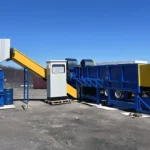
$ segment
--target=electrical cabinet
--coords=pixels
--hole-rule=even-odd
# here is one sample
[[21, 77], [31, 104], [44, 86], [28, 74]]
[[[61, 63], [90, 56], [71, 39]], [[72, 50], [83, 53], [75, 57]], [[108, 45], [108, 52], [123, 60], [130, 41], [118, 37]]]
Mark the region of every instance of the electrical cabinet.
[[52, 99], [60, 100], [58, 99], [63, 99], [67, 98], [67, 94], [66, 85], [67, 84], [66, 77], [66, 60], [49, 60], [51, 61], [47, 61], [47, 99], [54, 100]]

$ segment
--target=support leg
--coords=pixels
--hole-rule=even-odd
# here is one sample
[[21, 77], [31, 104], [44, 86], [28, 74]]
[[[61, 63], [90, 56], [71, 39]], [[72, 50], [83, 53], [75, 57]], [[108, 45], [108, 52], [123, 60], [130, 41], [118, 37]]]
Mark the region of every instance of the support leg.
[[100, 89], [98, 88], [96, 88], [96, 96], [97, 100], [96, 103], [99, 104], [100, 104], [101, 100], [100, 95]]
[[111, 105], [110, 100], [111, 100], [110, 89], [108, 89], [108, 103], [107, 101], [108, 105], [109, 107]]
[[24, 102], [28, 104], [29, 98], [29, 70], [30, 69], [26, 68], [24, 70]]
[[84, 95], [84, 87], [82, 85], [80, 88], [80, 101], [83, 101], [83, 99], [82, 95]]
[[139, 110], [141, 110], [139, 103], [140, 103], [139, 100], [137, 93], [135, 95], [134, 101], [135, 99], [135, 109], [138, 113]]

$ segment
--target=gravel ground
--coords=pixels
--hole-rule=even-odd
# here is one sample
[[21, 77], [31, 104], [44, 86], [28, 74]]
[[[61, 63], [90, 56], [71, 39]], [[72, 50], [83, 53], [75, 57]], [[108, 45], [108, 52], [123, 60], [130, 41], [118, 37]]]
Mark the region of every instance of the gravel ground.
[[[30, 108], [27, 110], [23, 110], [21, 106], [24, 104], [20, 101], [14, 101], [16, 109], [6, 110], [1, 110], [0, 121], [0, 150], [150, 150], [150, 144], [149, 140], [150, 136], [150, 118], [134, 118], [126, 117], [119, 112], [121, 111], [108, 111], [85, 105], [77, 102], [73, 102], [70, 104], [51, 106], [37, 99], [36, 101], [30, 101]], [[35, 99], [37, 98], [42, 99], [46, 98], [46, 90], [30, 90], [30, 98]], [[19, 89], [14, 89], [15, 95], [14, 97], [18, 99], [22, 96], [23, 90]]]

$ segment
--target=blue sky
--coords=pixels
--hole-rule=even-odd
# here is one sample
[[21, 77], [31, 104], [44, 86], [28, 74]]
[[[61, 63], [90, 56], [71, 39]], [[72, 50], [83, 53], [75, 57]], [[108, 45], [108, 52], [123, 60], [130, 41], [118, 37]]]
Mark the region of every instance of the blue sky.
[[[21, 0], [6, 0], [0, 2], [0, 38], [11, 38], [11, 46], [16, 48], [43, 66], [46, 66], [45, 60], [56, 59], [64, 59], [68, 57], [78, 58], [79, 63], [81, 59], [90, 58], [98, 62], [109, 61], [132, 60], [145, 60], [150, 61], [150, 0]], [[5, 63], [9, 65], [14, 65], [14, 63]]]

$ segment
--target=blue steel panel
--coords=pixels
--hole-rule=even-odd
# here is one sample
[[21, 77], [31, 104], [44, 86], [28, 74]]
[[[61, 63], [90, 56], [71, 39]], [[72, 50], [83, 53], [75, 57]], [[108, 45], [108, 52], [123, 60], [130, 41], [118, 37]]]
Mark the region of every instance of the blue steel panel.
[[98, 68], [98, 78], [101, 80], [106, 80], [108, 77], [108, 66], [97, 66]]
[[83, 78], [88, 78], [88, 67], [82, 67], [82, 72], [81, 73]]
[[138, 80], [138, 64], [129, 64], [127, 65], [123, 65], [123, 69], [124, 75], [123, 73], [124, 78], [124, 82], [125, 81], [137, 82]]
[[137, 89], [138, 87], [138, 65], [136, 64], [125, 64], [121, 65], [122, 64], [118, 65], [114, 65], [110, 66], [110, 83], [111, 81], [110, 87], [118, 88], [129, 89]]
[[137, 89], [138, 87], [138, 64], [126, 64], [128, 65], [123, 65], [122, 69], [123, 67], [123, 76], [124, 84], [124, 88], [133, 89]]
[[118, 106], [121, 108], [121, 107], [125, 109], [131, 109], [129, 108], [134, 109], [136, 108], [136, 107], [135, 103], [128, 103], [124, 101], [122, 101], [110, 100], [110, 103]]
[[88, 67], [89, 69], [88, 68], [89, 74], [89, 78], [97, 78], [97, 70], [98, 72], [97, 66], [92, 66], [94, 67]]
[[75, 78], [77, 70], [75, 69], [77, 68], [69, 68], [67, 71], [67, 80], [70, 81]]
[[110, 87], [117, 88], [122, 88], [122, 68], [121, 67], [123, 66], [119, 65], [114, 65], [110, 66], [110, 67], [109, 71], [110, 70], [109, 74], [110, 72], [110, 83], [111, 81]]
[[114, 81], [112, 80], [117, 81], [122, 81], [122, 77], [121, 66], [119, 65], [112, 65], [110, 68], [110, 80], [111, 80]]
[[81, 67], [77, 67], [76, 69], [75, 67], [75, 73], [76, 73], [75, 77], [78, 78], [82, 77], [81, 76]]

